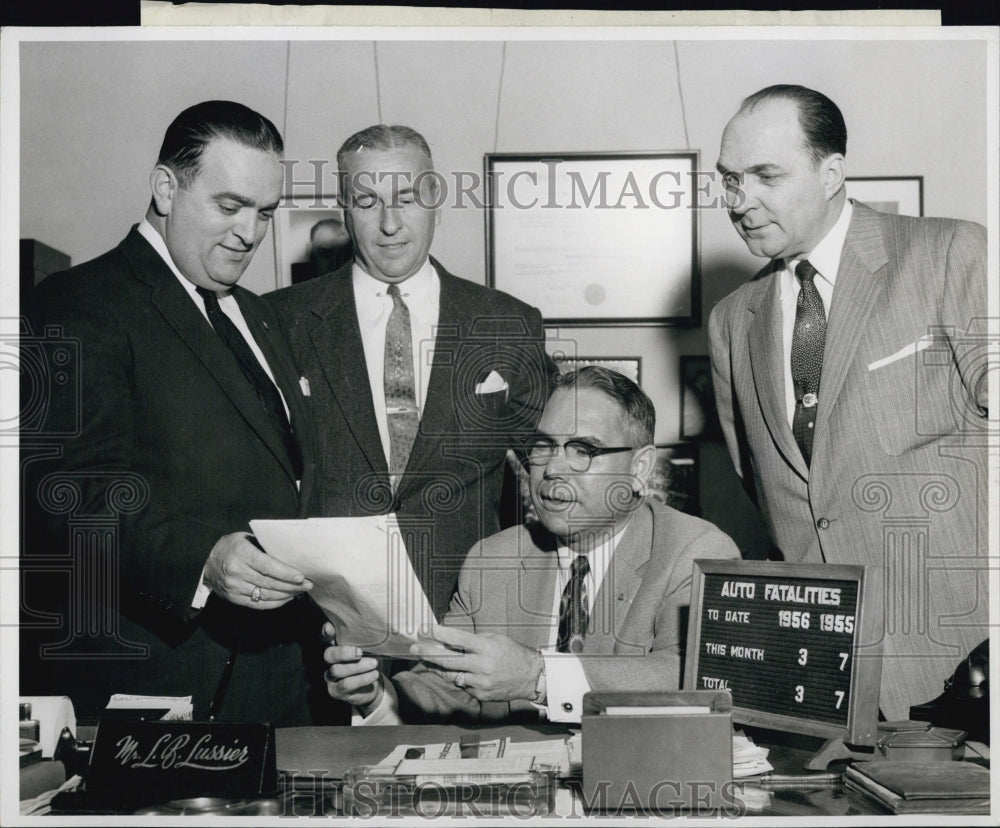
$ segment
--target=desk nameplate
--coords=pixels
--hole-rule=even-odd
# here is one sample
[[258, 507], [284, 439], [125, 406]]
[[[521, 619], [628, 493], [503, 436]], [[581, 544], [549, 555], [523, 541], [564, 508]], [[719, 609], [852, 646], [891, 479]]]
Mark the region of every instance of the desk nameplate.
[[87, 792], [97, 795], [127, 790], [129, 799], [159, 801], [196, 796], [241, 797], [268, 795], [277, 791], [274, 734], [272, 725], [193, 722], [134, 722], [102, 720], [98, 727], [87, 779]]

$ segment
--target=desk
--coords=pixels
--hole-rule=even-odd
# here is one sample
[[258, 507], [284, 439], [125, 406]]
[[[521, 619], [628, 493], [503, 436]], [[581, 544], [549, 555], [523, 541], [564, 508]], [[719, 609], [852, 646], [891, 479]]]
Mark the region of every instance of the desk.
[[[286, 787], [295, 792], [295, 801], [288, 804], [288, 813], [298, 815], [335, 815], [339, 806], [339, 783], [348, 769], [357, 765], [376, 764], [400, 744], [424, 744], [457, 741], [464, 735], [477, 733], [483, 740], [505, 736], [515, 742], [534, 741], [566, 735], [569, 728], [554, 724], [491, 726], [419, 725], [362, 728], [340, 727], [308, 727], [277, 729], [276, 734], [277, 767], [286, 774]], [[843, 816], [888, 813], [877, 805], [836, 785], [806, 789], [759, 791], [739, 802], [727, 816]], [[779, 744], [768, 744], [755, 732], [754, 740], [770, 748], [769, 760], [777, 773], [802, 774], [804, 763], [821, 743], [811, 744], [808, 740], [784, 739]], [[571, 784], [557, 797], [556, 810], [561, 816], [585, 817], [578, 791]], [[625, 815], [609, 813], [602, 816]]]

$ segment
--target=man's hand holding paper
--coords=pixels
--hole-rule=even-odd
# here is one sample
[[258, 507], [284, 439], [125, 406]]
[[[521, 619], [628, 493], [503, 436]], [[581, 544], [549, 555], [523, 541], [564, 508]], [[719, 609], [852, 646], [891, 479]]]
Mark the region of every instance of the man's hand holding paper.
[[377, 706], [384, 692], [383, 679], [379, 671], [379, 663], [376, 658], [365, 656], [362, 649], [353, 645], [337, 645], [334, 625], [328, 622], [322, 628], [323, 639], [329, 646], [324, 651], [324, 660], [331, 665], [326, 671], [325, 678], [329, 695], [333, 698], [351, 705], [361, 711], [363, 715]]
[[481, 701], [521, 699], [532, 699], [539, 674], [543, 668], [542, 657], [535, 651], [504, 635], [489, 632], [479, 634], [453, 627], [438, 626], [433, 634], [436, 641], [414, 644], [409, 652], [441, 672], [457, 686], [462, 687], [471, 695]]
[[314, 584], [310, 594], [333, 625], [338, 647], [353, 646], [370, 653], [395, 657], [410, 657], [410, 646], [433, 633], [436, 622], [428, 601], [412, 567], [394, 515], [345, 518], [314, 518], [302, 520], [254, 520], [250, 526], [269, 555], [303, 573]]

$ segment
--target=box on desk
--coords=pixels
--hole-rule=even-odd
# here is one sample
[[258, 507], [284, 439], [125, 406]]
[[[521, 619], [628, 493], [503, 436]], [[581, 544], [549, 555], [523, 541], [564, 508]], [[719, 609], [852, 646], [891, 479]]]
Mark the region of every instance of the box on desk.
[[663, 815], [692, 811], [730, 810], [735, 808], [732, 778], [732, 701], [728, 691], [698, 691], [650, 693], [588, 693], [584, 696], [582, 722], [583, 804], [589, 811], [648, 811]]

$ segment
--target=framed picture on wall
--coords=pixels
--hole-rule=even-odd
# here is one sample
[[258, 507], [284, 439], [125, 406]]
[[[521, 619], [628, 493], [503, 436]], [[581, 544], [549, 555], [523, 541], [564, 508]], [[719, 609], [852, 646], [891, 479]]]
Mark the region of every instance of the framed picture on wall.
[[699, 448], [697, 443], [682, 442], [678, 443], [657, 445], [657, 464], [650, 481], [649, 495], [671, 507], [683, 512], [694, 515], [700, 514], [698, 475]]
[[680, 436], [682, 440], [723, 440], [714, 394], [709, 357], [700, 355], [682, 355], [680, 359], [681, 403]]
[[540, 308], [547, 324], [572, 326], [631, 325], [700, 325], [698, 241], [698, 200], [706, 191], [697, 189], [698, 151], [652, 153], [598, 153], [486, 154], [485, 159], [487, 194], [487, 283]]
[[848, 177], [846, 181], [847, 195], [877, 210], [888, 213], [918, 217], [923, 216], [923, 176], [911, 176], [909, 177], [885, 177], [879, 178], [857, 177]]
[[352, 258], [352, 246], [343, 221], [343, 214], [333, 196], [300, 198], [288, 198], [280, 204], [274, 215], [273, 230], [278, 287], [284, 287], [330, 272]]
[[561, 373], [567, 373], [587, 365], [595, 365], [619, 372], [633, 381], [641, 387], [641, 357], [606, 357], [570, 356], [560, 353], [553, 353], [553, 359]]

